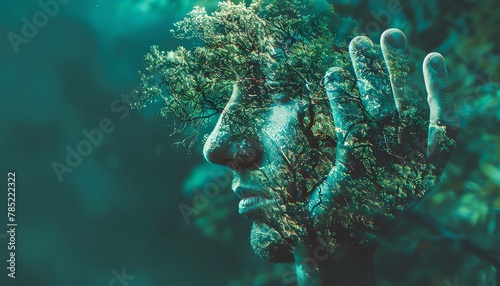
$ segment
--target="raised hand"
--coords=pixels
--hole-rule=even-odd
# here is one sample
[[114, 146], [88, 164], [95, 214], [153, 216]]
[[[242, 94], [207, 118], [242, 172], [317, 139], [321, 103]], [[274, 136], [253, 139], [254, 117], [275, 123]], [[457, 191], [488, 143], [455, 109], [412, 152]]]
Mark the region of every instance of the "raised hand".
[[423, 65], [424, 81], [411, 56], [405, 35], [398, 29], [388, 29], [381, 37], [381, 50], [366, 37], [357, 37], [351, 41], [349, 48], [353, 71], [332, 67], [325, 76], [325, 85], [330, 102], [338, 139], [335, 166], [324, 183], [318, 187], [310, 200], [310, 208], [316, 230], [322, 233], [323, 239], [343, 243], [356, 241], [365, 245], [375, 244], [384, 232], [392, 226], [403, 213], [412, 207], [435, 186], [451, 153], [458, 130], [452, 95], [448, 90], [446, 66], [443, 57], [437, 53], [431, 53], [425, 59]]

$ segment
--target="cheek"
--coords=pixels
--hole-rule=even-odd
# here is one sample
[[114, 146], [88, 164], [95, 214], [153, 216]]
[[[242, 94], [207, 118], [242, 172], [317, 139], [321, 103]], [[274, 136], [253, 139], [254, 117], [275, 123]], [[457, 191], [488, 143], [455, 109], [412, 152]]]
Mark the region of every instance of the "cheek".
[[[316, 113], [315, 120], [315, 124], [310, 128], [309, 132], [299, 127], [298, 104], [295, 102], [289, 102], [269, 109], [261, 131], [265, 155], [268, 163], [266, 165], [267, 173], [277, 180], [279, 177], [281, 181], [278, 185], [287, 186], [287, 193], [293, 197], [298, 192], [311, 192], [313, 188], [323, 181], [333, 167], [335, 162], [336, 140], [334, 126], [331, 118], [320, 113]], [[293, 186], [290, 182], [294, 182]]]
[[297, 131], [299, 131], [297, 119], [297, 104], [293, 102], [272, 107], [271, 107], [266, 115], [266, 120], [261, 130], [263, 144], [266, 150], [272, 154], [273, 154], [280, 150], [289, 150], [293, 147], [296, 146], [299, 140], [300, 136]]
[[297, 105], [292, 102], [271, 107], [267, 111], [263, 116], [265, 119], [259, 131], [263, 146], [264, 162], [261, 169], [269, 179], [270, 185], [276, 194], [280, 194], [282, 199], [292, 194], [294, 189], [293, 183], [296, 171], [292, 163], [297, 161], [297, 154], [304, 153], [303, 146], [305, 144], [300, 143], [300, 130], [297, 126]]

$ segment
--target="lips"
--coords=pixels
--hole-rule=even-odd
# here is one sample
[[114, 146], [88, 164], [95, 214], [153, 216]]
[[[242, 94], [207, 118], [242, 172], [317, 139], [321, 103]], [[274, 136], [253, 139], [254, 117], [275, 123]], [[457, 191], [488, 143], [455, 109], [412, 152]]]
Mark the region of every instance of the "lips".
[[253, 196], [242, 199], [239, 204], [239, 212], [240, 214], [245, 216], [250, 219], [258, 217], [259, 214], [262, 213], [264, 208], [273, 202], [273, 200], [257, 196]]
[[262, 192], [250, 189], [242, 188], [236, 188], [235, 192], [241, 199], [239, 203], [239, 213], [249, 218], [253, 218], [257, 217], [259, 213], [261, 213], [264, 207], [272, 203], [274, 201], [266, 197]]
[[243, 207], [250, 207], [258, 205], [258, 204], [264, 200], [262, 197], [256, 196], [250, 196], [252, 197], [248, 197], [241, 200], [239, 206], [240, 204], [240, 208]]

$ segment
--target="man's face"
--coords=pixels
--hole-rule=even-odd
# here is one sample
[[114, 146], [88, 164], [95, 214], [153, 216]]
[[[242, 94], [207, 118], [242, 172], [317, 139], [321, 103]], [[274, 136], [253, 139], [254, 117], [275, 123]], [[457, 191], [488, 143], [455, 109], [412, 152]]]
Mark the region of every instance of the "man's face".
[[264, 259], [276, 262], [292, 261], [292, 249], [304, 242], [312, 228], [308, 208], [309, 197], [313, 191], [325, 178], [333, 166], [336, 142], [330, 110], [322, 100], [314, 101], [307, 97], [296, 96], [303, 91], [266, 92], [257, 94], [235, 83], [231, 97], [204, 147], [204, 155], [208, 161], [229, 167], [234, 171], [232, 189], [241, 200], [239, 204], [239, 213], [254, 221], [251, 233], [251, 244], [256, 253]]

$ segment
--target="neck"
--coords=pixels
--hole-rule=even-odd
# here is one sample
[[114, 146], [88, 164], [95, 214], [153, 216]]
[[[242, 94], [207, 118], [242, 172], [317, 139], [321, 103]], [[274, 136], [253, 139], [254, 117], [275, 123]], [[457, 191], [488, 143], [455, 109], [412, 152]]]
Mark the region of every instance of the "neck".
[[376, 247], [372, 246], [370, 247], [348, 244], [344, 244], [339, 246], [333, 250], [329, 250], [318, 244], [308, 247], [298, 247], [294, 252], [295, 265], [298, 285], [303, 286], [354, 286], [375, 286], [373, 260]]

